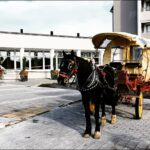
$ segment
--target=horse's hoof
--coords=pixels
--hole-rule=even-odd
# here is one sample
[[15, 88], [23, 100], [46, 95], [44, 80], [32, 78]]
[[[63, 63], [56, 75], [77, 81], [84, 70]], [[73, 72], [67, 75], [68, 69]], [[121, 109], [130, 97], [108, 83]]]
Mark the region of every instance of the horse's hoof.
[[94, 134], [93, 138], [96, 139], [100, 139], [101, 135], [101, 132], [100, 131], [96, 131]]
[[117, 119], [116, 120], [116, 115], [112, 115], [111, 118], [111, 124], [115, 124]]
[[86, 133], [84, 133], [83, 136], [85, 138], [90, 138], [90, 134]]
[[101, 119], [101, 125], [104, 126], [105, 126], [106, 122], [106, 116], [103, 116]]

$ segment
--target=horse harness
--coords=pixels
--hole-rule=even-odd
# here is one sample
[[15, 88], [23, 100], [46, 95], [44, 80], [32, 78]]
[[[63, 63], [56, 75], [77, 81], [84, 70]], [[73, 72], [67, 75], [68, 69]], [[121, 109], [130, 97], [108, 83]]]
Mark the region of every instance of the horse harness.
[[[104, 72], [105, 65], [103, 69], [98, 68], [95, 64], [95, 63], [91, 61], [91, 66], [92, 70], [91, 74], [90, 74], [85, 82], [82, 86], [79, 86], [78, 81], [79, 80], [76, 80], [77, 84], [77, 89], [80, 91], [84, 91], [84, 92], [93, 90], [95, 88], [98, 86], [102, 87], [103, 88], [113, 88], [111, 87], [110, 87], [108, 82], [107, 81], [105, 77], [106, 75], [106, 72]], [[74, 75], [78, 76], [77, 75], [78, 69], [78, 65], [79, 64], [75, 63], [75, 67], [73, 68], [71, 72], [75, 74]], [[103, 79], [103, 84], [102, 82], [99, 78], [99, 75], [101, 74]], [[109, 73], [110, 77], [112, 75], [108, 72], [107, 73]], [[112, 76], [111, 78], [113, 78]]]
[[88, 77], [86, 81], [81, 88], [78, 84], [77, 82], [78, 87], [77, 85], [77, 87], [79, 90], [80, 91], [85, 91], [83, 92], [89, 91], [97, 87], [98, 86], [102, 86], [102, 82], [99, 80], [99, 76], [97, 70], [97, 68], [95, 64], [91, 63], [92, 67], [91, 65], [92, 69], [92, 71], [90, 75]]
[[[98, 68], [95, 64], [95, 63], [91, 61], [91, 66], [92, 70], [91, 74], [90, 74], [85, 82], [82, 86], [79, 86], [78, 81], [79, 80], [76, 80], [77, 88], [80, 91], [84, 91], [84, 92], [93, 90], [95, 88], [98, 86], [102, 87], [103, 88], [109, 88], [114, 89], [111, 87], [110, 86], [105, 77], [107, 73], [109, 73], [110, 77], [112, 75], [108, 72], [104, 72], [105, 65], [103, 68]], [[78, 78], [76, 77], [77, 75], [78, 69], [78, 65], [76, 61], [76, 60], [69, 62], [69, 67], [68, 65], [70, 72], [69, 74], [61, 72], [59, 75], [68, 80], [74, 75], [75, 77], [73, 78]], [[99, 78], [99, 75], [101, 74], [103, 79], [103, 84], [102, 82]], [[73, 65], [74, 63], [74, 67], [72, 67]], [[112, 77], [111, 77], [112, 79], [114, 78]]]

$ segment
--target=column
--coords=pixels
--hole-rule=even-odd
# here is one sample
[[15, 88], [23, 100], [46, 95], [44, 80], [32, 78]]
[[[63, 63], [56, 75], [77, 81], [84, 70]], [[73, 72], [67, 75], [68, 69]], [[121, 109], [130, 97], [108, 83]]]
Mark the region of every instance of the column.
[[146, 1], [144, 1], [144, 7], [143, 11], [146, 11]]
[[58, 70], [58, 53], [56, 53], [56, 70]]
[[31, 51], [29, 51], [29, 70], [31, 70]]
[[77, 56], [80, 57], [81, 57], [81, 50], [77, 50]]
[[51, 49], [50, 52], [50, 70], [53, 70], [54, 68], [53, 63], [54, 53], [54, 49]]
[[100, 61], [100, 65], [103, 65], [104, 60], [103, 59], [105, 50], [103, 49], [99, 49]]
[[16, 70], [17, 69], [16, 64], [16, 50], [14, 50], [14, 70]]
[[141, 11], [141, 0], [138, 0], [137, 3], [137, 27], [138, 31], [137, 32], [140, 37], [141, 35], [141, 20], [140, 22], [141, 16], [140, 17]]
[[146, 24], [144, 24], [144, 33], [146, 33]]
[[98, 52], [99, 62], [98, 60], [99, 65], [102, 65], [102, 51], [99, 50]]
[[44, 50], [42, 54], [43, 60], [43, 70], [45, 70], [45, 59]]
[[21, 48], [20, 51], [20, 68], [22, 71], [23, 67], [23, 62], [24, 52], [24, 48]]

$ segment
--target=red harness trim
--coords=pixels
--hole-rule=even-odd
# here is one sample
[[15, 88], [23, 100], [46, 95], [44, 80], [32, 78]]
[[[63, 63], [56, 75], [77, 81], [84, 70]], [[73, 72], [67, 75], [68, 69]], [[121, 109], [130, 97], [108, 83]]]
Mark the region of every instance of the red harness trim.
[[101, 71], [101, 73], [103, 76], [104, 77], [105, 77], [107, 73], [106, 73], [103, 71]]
[[61, 74], [61, 73], [58, 75], [64, 78], [68, 78], [69, 76], [65, 74]]
[[77, 69], [73, 69], [71, 72], [72, 75], [73, 73], [73, 75], [77, 73], [78, 70]]
[[[67, 74], [60, 73], [59, 76], [64, 77], [62, 78], [67, 78], [71, 77]], [[78, 70], [77, 69], [73, 69], [71, 72], [71, 75], [75, 75], [76, 74]]]

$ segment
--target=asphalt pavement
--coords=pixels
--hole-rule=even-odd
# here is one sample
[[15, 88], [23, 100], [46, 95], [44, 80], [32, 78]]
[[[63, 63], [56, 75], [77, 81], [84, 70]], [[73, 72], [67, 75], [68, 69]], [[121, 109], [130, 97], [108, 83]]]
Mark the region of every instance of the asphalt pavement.
[[[106, 114], [107, 122], [105, 126], [101, 128], [102, 137], [98, 140], [91, 138], [86, 139], [81, 136], [84, 130], [85, 125], [84, 110], [81, 101], [78, 101], [82, 98], [78, 91], [71, 89], [56, 88], [38, 87], [38, 85], [45, 83], [56, 83], [56, 80], [44, 79], [36, 79], [25, 82], [15, 81], [0, 81], [0, 121], [1, 125], [0, 132], [0, 149], [150, 149], [150, 99], [144, 99], [143, 110], [143, 115], [142, 119], [138, 120], [134, 119], [134, 104], [120, 104], [116, 107], [117, 117], [117, 123], [113, 125], [110, 124], [111, 109], [108, 105], [106, 108], [107, 113]], [[92, 115], [93, 130], [94, 132], [94, 119]], [[11, 124], [4, 124], [9, 122]]]

